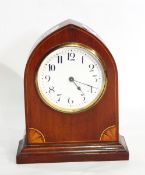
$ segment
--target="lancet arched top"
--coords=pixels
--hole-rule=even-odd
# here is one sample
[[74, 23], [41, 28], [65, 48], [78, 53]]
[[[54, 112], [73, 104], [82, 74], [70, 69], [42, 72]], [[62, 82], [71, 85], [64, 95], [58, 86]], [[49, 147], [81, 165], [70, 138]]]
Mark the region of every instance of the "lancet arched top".
[[[60, 112], [54, 110], [44, 104], [40, 98], [37, 89], [36, 83], [36, 79], [37, 71], [40, 65], [40, 64], [47, 54], [57, 47], [63, 44], [73, 42], [82, 44], [91, 48], [97, 52], [101, 59], [104, 64], [105, 71], [107, 76], [107, 85], [104, 94], [99, 102], [95, 106], [83, 113], [84, 112], [77, 114], [73, 114], [74, 119], [70, 117], [66, 122], [73, 122], [70, 120], [75, 120], [75, 116], [79, 122], [82, 122], [82, 117], [84, 118], [90, 116], [92, 117], [91, 121], [92, 123], [91, 128], [87, 129], [91, 131], [93, 127], [95, 131], [97, 127], [96, 135], [91, 136], [91, 139], [95, 139], [100, 140], [100, 136], [103, 131], [107, 128], [111, 126], [115, 126], [116, 128], [114, 136], [114, 140], [118, 140], [118, 82], [116, 65], [114, 60], [110, 52], [105, 45], [97, 35], [85, 26], [75, 21], [71, 20], [67, 20], [53, 28], [48, 31], [37, 43], [33, 49], [28, 60], [25, 70], [24, 82], [25, 96], [25, 110], [26, 114], [27, 128], [36, 128], [42, 132], [44, 128], [34, 122], [36, 121], [40, 121], [45, 118], [46, 122], [52, 121], [59, 118], [60, 121], [64, 119], [62, 118], [70, 114], [64, 114]], [[50, 129], [52, 127], [47, 125], [46, 131]], [[42, 115], [40, 117], [38, 113]], [[101, 115], [101, 121], [100, 117]]]
[[[36, 58], [38, 54], [39, 55], [39, 59], [42, 59], [44, 56], [46, 54], [52, 49], [58, 45], [69, 42], [76, 42], [84, 44], [90, 47], [100, 54], [103, 60], [104, 59], [106, 60], [104, 61], [109, 61], [112, 66], [110, 65], [115, 72], [117, 72], [116, 65], [114, 60], [109, 50], [108, 49], [97, 34], [91, 29], [85, 25], [82, 24], [76, 21], [69, 19], [55, 26], [43, 34], [39, 40], [35, 43], [33, 48], [32, 48], [30, 56], [26, 66], [25, 72], [31, 63], [33, 64], [33, 60], [34, 58], [36, 62]], [[108, 57], [107, 58], [107, 59], [104, 58]], [[50, 41], [51, 39], [51, 43]]]
[[[29, 163], [36, 162], [38, 163], [45, 162], [74, 161], [97, 160], [124, 160], [128, 159], [128, 151], [123, 137], [119, 137], [118, 110], [118, 87], [117, 70], [115, 62], [110, 52], [98, 36], [94, 32], [84, 25], [72, 20], [67, 20], [51, 29], [42, 36], [33, 48], [27, 63], [25, 70], [24, 82], [25, 98], [26, 135], [24, 139], [20, 143], [17, 156], [17, 163]], [[79, 43], [88, 47], [94, 50], [104, 65], [104, 69], [106, 73], [107, 81], [104, 92], [99, 101], [90, 108], [79, 113], [70, 114], [55, 110], [51, 107], [45, 104], [37, 90], [37, 77], [38, 69], [42, 60], [53, 50], [57, 49], [57, 47], [70, 42]], [[85, 76], [85, 71], [79, 69], [77, 73], [81, 73]], [[64, 75], [58, 75], [60, 80]], [[61, 86], [61, 81], [57, 86]]]

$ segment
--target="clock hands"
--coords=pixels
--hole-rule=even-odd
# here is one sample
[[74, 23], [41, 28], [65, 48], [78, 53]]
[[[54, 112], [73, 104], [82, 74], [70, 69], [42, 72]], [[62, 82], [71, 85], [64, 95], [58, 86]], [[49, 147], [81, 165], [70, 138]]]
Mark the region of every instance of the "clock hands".
[[97, 88], [91, 85], [85, 83], [79, 82], [81, 81], [74, 80], [74, 81], [85, 85], [90, 87], [94, 88], [98, 89]]
[[[91, 94], [92, 92], [92, 88], [98, 89], [97, 88], [91, 85], [75, 80], [73, 77], [70, 77], [69, 80], [70, 81], [75, 83], [76, 82], [90, 87], [91, 89]], [[79, 85], [78, 87], [80, 88]]]
[[69, 81], [74, 83], [77, 88], [77, 90], [81, 91], [83, 93], [81, 94], [84, 94], [82, 90], [80, 89], [82, 88], [75, 83], [77, 82], [75, 82], [73, 77], [71, 77], [70, 76]]

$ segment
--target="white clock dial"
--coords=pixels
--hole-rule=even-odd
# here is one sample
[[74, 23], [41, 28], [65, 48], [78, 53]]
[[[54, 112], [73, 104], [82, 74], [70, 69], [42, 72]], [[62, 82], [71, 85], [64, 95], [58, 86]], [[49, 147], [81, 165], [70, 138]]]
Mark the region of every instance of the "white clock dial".
[[40, 65], [39, 70], [38, 68], [36, 83], [37, 81], [37, 88], [40, 95], [43, 101], [48, 105], [57, 110], [70, 113], [82, 111], [90, 107], [99, 100], [103, 93], [106, 85], [106, 78], [103, 66], [98, 56], [91, 50], [86, 47], [79, 44], [67, 44], [55, 49], [45, 57]]

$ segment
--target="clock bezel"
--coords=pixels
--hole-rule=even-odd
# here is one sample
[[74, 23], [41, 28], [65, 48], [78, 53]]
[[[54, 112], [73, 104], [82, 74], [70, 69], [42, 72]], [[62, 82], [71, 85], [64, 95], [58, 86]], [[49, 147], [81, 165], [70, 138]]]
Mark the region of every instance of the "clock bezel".
[[[105, 65], [100, 55], [93, 49], [88, 46], [85, 45], [81, 43], [73, 42], [68, 42], [56, 46], [52, 49], [48, 51], [48, 52], [43, 58], [40, 63], [36, 72], [35, 85], [36, 83], [36, 90], [41, 100], [48, 106], [54, 110], [59, 112], [71, 114], [83, 112], [90, 109], [91, 108], [97, 104], [103, 96], [105, 92], [107, 85], [107, 72], [105, 68]], [[43, 90], [39, 88], [38, 81], [38, 72], [41, 65], [45, 58], [51, 53], [57, 49], [62, 48], [64, 47], [79, 47], [85, 49], [90, 53], [92, 54], [94, 58], [98, 60], [102, 67], [103, 71], [104, 77], [101, 89], [99, 94], [98, 94], [94, 100], [93, 100], [87, 105], [81, 108], [71, 109], [67, 109], [56, 105], [47, 99], [43, 94]]]

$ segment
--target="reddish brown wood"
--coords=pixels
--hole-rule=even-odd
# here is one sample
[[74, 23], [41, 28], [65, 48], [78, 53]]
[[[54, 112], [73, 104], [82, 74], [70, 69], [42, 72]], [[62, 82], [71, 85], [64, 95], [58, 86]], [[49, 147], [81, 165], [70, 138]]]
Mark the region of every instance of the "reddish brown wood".
[[[25, 143], [20, 146], [17, 157], [17, 163], [42, 162], [52, 162], [47, 157], [48, 154], [45, 151], [44, 159], [38, 160], [40, 156], [35, 156], [35, 152], [37, 155], [38, 148], [43, 149], [47, 145], [55, 144], [54, 148], [57, 154], [56, 146], [57, 148], [60, 143], [65, 150], [65, 144], [77, 144], [77, 145], [93, 143], [101, 144], [101, 135], [106, 128], [113, 126], [116, 128], [114, 131], [113, 139], [107, 140], [106, 145], [111, 141], [118, 145], [119, 144], [118, 119], [118, 83], [117, 70], [116, 65], [112, 56], [108, 49], [98, 37], [94, 35], [84, 27], [80, 24], [71, 20], [68, 20], [63, 23], [54, 31], [48, 32], [35, 47], [30, 56], [26, 66], [25, 73], [24, 81], [25, 95], [25, 105], [26, 127], [26, 136]], [[36, 89], [35, 79], [38, 68], [43, 58], [53, 49], [59, 45], [63, 44], [69, 42], [75, 42], [83, 44], [90, 47], [96, 51], [101, 57], [105, 67], [108, 81], [106, 90], [103, 96], [99, 102], [93, 107], [84, 112], [72, 114], [66, 114], [54, 110], [46, 105], [40, 98]], [[52, 159], [53, 162], [57, 161], [90, 160], [102, 160], [106, 158], [103, 156], [98, 157], [99, 153], [94, 153], [94, 159], [89, 154], [85, 159], [85, 155], [81, 155], [79, 159], [79, 153], [75, 158], [75, 154], [69, 158], [61, 153], [55, 155], [51, 154], [53, 158]], [[36, 129], [41, 132], [46, 142], [35, 146], [33, 141], [33, 147], [30, 140], [29, 133], [30, 128]], [[121, 157], [122, 152], [118, 152], [118, 158], [109, 158], [109, 153], [105, 160], [123, 159], [127, 159], [128, 152], [124, 147], [124, 151], [126, 155], [125, 158]], [[31, 151], [26, 152], [31, 146], [33, 153], [29, 160], [29, 154]]]
[[61, 162], [72, 161], [70, 162], [79, 161], [96, 161], [123, 160], [128, 160], [129, 158], [128, 150], [124, 139], [121, 135], [120, 138], [119, 142], [113, 142], [89, 143], [85, 143], [77, 144], [79, 143], [71, 144], [47, 144], [43, 145], [43, 146], [38, 144], [32, 145], [26, 145], [25, 140], [21, 140], [19, 146], [18, 152], [17, 154], [22, 156], [17, 156], [17, 163], [36, 163], [57, 162]]

